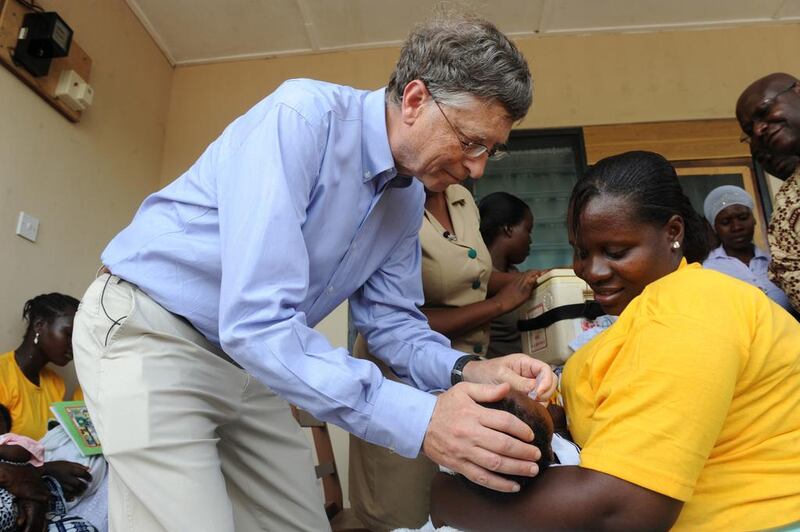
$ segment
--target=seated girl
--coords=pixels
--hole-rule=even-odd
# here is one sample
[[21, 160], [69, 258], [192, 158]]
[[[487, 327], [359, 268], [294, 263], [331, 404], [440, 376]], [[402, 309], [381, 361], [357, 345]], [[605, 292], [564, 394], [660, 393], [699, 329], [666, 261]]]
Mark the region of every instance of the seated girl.
[[757, 288], [691, 262], [703, 259], [705, 238], [701, 220], [682, 191], [673, 167], [661, 156], [646, 152], [631, 152], [599, 161], [573, 189], [568, 216], [575, 273], [588, 282], [606, 313], [619, 315], [619, 320], [572, 355], [564, 370], [562, 385], [570, 431], [582, 451], [579, 465], [547, 469], [519, 494], [491, 498], [446, 475], [437, 475], [432, 490], [432, 522], [472, 530], [590, 529], [687, 530], [754, 530], [800, 524], [800, 460], [796, 460], [800, 431], [800, 324]]
[[[49, 409], [51, 403], [65, 400], [66, 387], [63, 380], [49, 365], [65, 366], [72, 361], [71, 337], [74, 315], [80, 301], [67, 295], [56, 293], [38, 295], [25, 303], [23, 317], [28, 323], [22, 342], [15, 350], [0, 355], [0, 401], [11, 413], [13, 424], [10, 430], [35, 440], [42, 438], [47, 431], [47, 424], [52, 415]], [[73, 398], [81, 399], [82, 395], [79, 389]]]

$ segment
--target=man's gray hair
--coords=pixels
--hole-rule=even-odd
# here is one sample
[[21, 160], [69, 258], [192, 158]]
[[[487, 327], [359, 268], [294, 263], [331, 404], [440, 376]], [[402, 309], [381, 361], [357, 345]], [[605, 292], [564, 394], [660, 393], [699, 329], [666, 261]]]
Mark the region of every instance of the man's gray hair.
[[454, 104], [466, 94], [488, 102], [497, 101], [504, 107], [513, 121], [521, 120], [526, 114], [532, 102], [532, 79], [526, 60], [514, 44], [490, 22], [474, 16], [459, 14], [442, 14], [418, 26], [410, 33], [401, 50], [400, 57], [387, 87], [387, 100], [400, 104], [406, 84], [416, 79], [422, 80], [433, 97], [442, 102]]

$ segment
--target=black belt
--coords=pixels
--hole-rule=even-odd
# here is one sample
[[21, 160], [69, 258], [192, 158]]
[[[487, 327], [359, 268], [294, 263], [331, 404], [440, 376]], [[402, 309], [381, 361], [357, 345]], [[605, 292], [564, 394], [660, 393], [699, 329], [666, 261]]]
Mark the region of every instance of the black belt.
[[601, 306], [594, 300], [589, 300], [582, 303], [561, 306], [550, 310], [537, 317], [518, 321], [517, 326], [519, 331], [527, 331], [543, 329], [561, 320], [580, 318], [585, 318], [593, 320], [600, 316], [605, 314]]

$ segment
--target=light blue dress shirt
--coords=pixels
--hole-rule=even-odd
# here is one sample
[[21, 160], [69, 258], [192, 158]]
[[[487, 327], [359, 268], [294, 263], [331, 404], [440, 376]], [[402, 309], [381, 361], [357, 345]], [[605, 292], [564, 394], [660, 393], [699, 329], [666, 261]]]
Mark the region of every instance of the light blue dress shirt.
[[759, 247], [754, 245], [754, 255], [748, 266], [737, 258], [728, 256], [722, 245], [711, 251], [703, 263], [704, 267], [718, 271], [746, 282], [759, 288], [774, 301], [788, 311], [791, 307], [789, 300], [785, 293], [768, 278], [768, 268], [770, 261], [770, 255]]
[[[102, 254], [103, 262], [117, 275], [135, 284], [169, 311], [182, 316], [253, 375], [290, 402], [373, 443], [388, 447], [406, 457], [417, 457], [435, 402], [429, 391], [449, 388], [450, 371], [461, 353], [450, 349], [448, 339], [432, 331], [418, 307], [423, 301], [418, 233], [423, 218], [424, 194], [420, 181], [396, 173], [387, 135], [384, 90], [370, 92], [309, 80], [289, 80], [225, 129], [183, 176], [145, 200], [130, 225], [114, 238]], [[370, 351], [390, 365], [401, 379], [419, 389], [384, 379], [375, 364], [350, 357], [346, 349], [332, 347], [323, 335], [311, 329], [347, 297], [356, 326], [368, 341]]]

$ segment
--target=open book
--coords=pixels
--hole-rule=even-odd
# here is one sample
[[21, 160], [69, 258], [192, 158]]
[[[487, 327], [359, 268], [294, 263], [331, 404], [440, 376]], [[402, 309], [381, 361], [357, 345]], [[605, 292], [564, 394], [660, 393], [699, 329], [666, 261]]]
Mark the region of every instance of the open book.
[[66, 432], [78, 448], [82, 455], [87, 456], [102, 454], [102, 447], [96, 431], [91, 420], [86, 406], [84, 401], [65, 401], [51, 404], [50, 408], [53, 413]]

